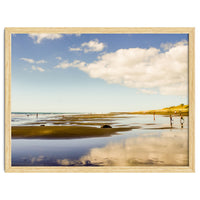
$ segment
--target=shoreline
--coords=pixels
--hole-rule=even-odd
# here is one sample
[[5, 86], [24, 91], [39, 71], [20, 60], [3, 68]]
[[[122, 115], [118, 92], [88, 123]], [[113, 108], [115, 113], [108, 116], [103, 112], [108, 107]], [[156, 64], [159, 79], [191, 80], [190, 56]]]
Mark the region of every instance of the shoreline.
[[[129, 116], [123, 116], [122, 113], [110, 113], [106, 114], [94, 114], [64, 115], [60, 115], [53, 119], [41, 119], [34, 122], [29, 122], [21, 126], [11, 126], [12, 139], [21, 139], [25, 138], [30, 139], [71, 139], [80, 138], [103, 137], [107, 137], [113, 135], [119, 134], [119, 132], [129, 131], [133, 129], [150, 129], [154, 130], [163, 129], [174, 129], [175, 127], [166, 126], [162, 127], [151, 127], [152, 125], [145, 127], [141, 127], [141, 125], [136, 123], [137, 124], [122, 125], [121, 127], [117, 123], [116, 119], [125, 118], [129, 118]], [[111, 126], [113, 128], [101, 128], [104, 124]], [[129, 113], [131, 116], [136, 114]], [[157, 125], [154, 122], [153, 125]], [[139, 114], [144, 114], [143, 112]], [[148, 114], [150, 113], [145, 113]]]

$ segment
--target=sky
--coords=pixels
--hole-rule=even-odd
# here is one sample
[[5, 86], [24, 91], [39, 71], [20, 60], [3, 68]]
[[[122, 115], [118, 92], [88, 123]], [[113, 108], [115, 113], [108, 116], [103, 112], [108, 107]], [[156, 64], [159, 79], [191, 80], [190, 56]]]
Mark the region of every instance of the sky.
[[12, 60], [11, 69], [11, 100], [12, 112], [92, 112], [97, 113], [149, 110], [172, 106], [182, 104], [188, 104], [188, 34], [12, 34], [12, 51], [11, 56]]

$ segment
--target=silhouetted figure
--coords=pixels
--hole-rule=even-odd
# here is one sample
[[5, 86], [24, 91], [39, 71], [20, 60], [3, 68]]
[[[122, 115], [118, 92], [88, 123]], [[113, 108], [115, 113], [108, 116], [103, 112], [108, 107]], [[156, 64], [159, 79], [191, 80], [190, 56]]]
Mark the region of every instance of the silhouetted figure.
[[184, 120], [184, 119], [181, 113], [180, 115], [180, 120], [181, 128], [183, 128]]
[[154, 122], [155, 120], [155, 111], [153, 114], [154, 118]]
[[170, 113], [170, 125], [172, 129], [173, 122], [172, 115]]
[[38, 113], [36, 113], [36, 118], [38, 118]]

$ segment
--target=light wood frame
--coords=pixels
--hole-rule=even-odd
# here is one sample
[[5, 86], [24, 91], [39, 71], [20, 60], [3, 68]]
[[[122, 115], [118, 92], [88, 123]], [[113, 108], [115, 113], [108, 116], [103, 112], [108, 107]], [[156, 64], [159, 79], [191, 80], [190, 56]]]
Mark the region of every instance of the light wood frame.
[[[194, 42], [195, 32], [195, 28], [188, 27], [180, 28], [138, 28], [105, 28], [101, 27], [97, 28], [91, 28], [87, 27], [81, 28], [66, 28], [5, 28], [5, 172], [195, 172], [195, 49]], [[150, 34], [174, 34], [178, 33], [189, 34], [189, 166], [170, 166], [162, 167], [158, 166], [130, 167], [69, 167], [34, 167], [15, 167], [11, 166], [11, 34], [28, 34], [30, 33], [58, 33], [62, 34], [83, 33], [95, 34], [114, 33], [120, 33], [129, 34], [133, 33]]]

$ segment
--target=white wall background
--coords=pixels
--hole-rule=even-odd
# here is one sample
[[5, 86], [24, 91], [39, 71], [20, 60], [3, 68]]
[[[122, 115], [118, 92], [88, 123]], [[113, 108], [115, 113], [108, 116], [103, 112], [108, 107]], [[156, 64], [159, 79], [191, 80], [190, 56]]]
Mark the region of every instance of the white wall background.
[[[200, 48], [199, 44], [200, 40], [200, 22], [199, 24], [200, 14], [198, 1], [192, 0], [188, 1], [184, 0], [170, 0], [166, 1], [156, 0], [125, 0], [121, 1], [113, 0], [58, 0], [54, 1], [36, 0], [5, 0], [0, 2], [0, 84], [1, 96], [0, 101], [1, 105], [0, 120], [0, 143], [1, 147], [0, 160], [0, 199], [5, 200], [9, 200], [56, 199], [130, 199], [179, 200], [183, 200], [187, 199], [196, 200], [200, 200], [200, 138], [199, 134], [200, 108], [198, 104], [200, 101], [199, 91], [200, 79], [199, 58]], [[3, 111], [4, 107], [4, 102], [3, 98], [4, 92], [4, 27], [196, 27], [196, 173], [178, 173], [164, 174], [154, 173], [150, 174], [146, 173], [112, 174], [49, 174], [36, 173], [14, 174], [4, 173], [4, 115]]]

